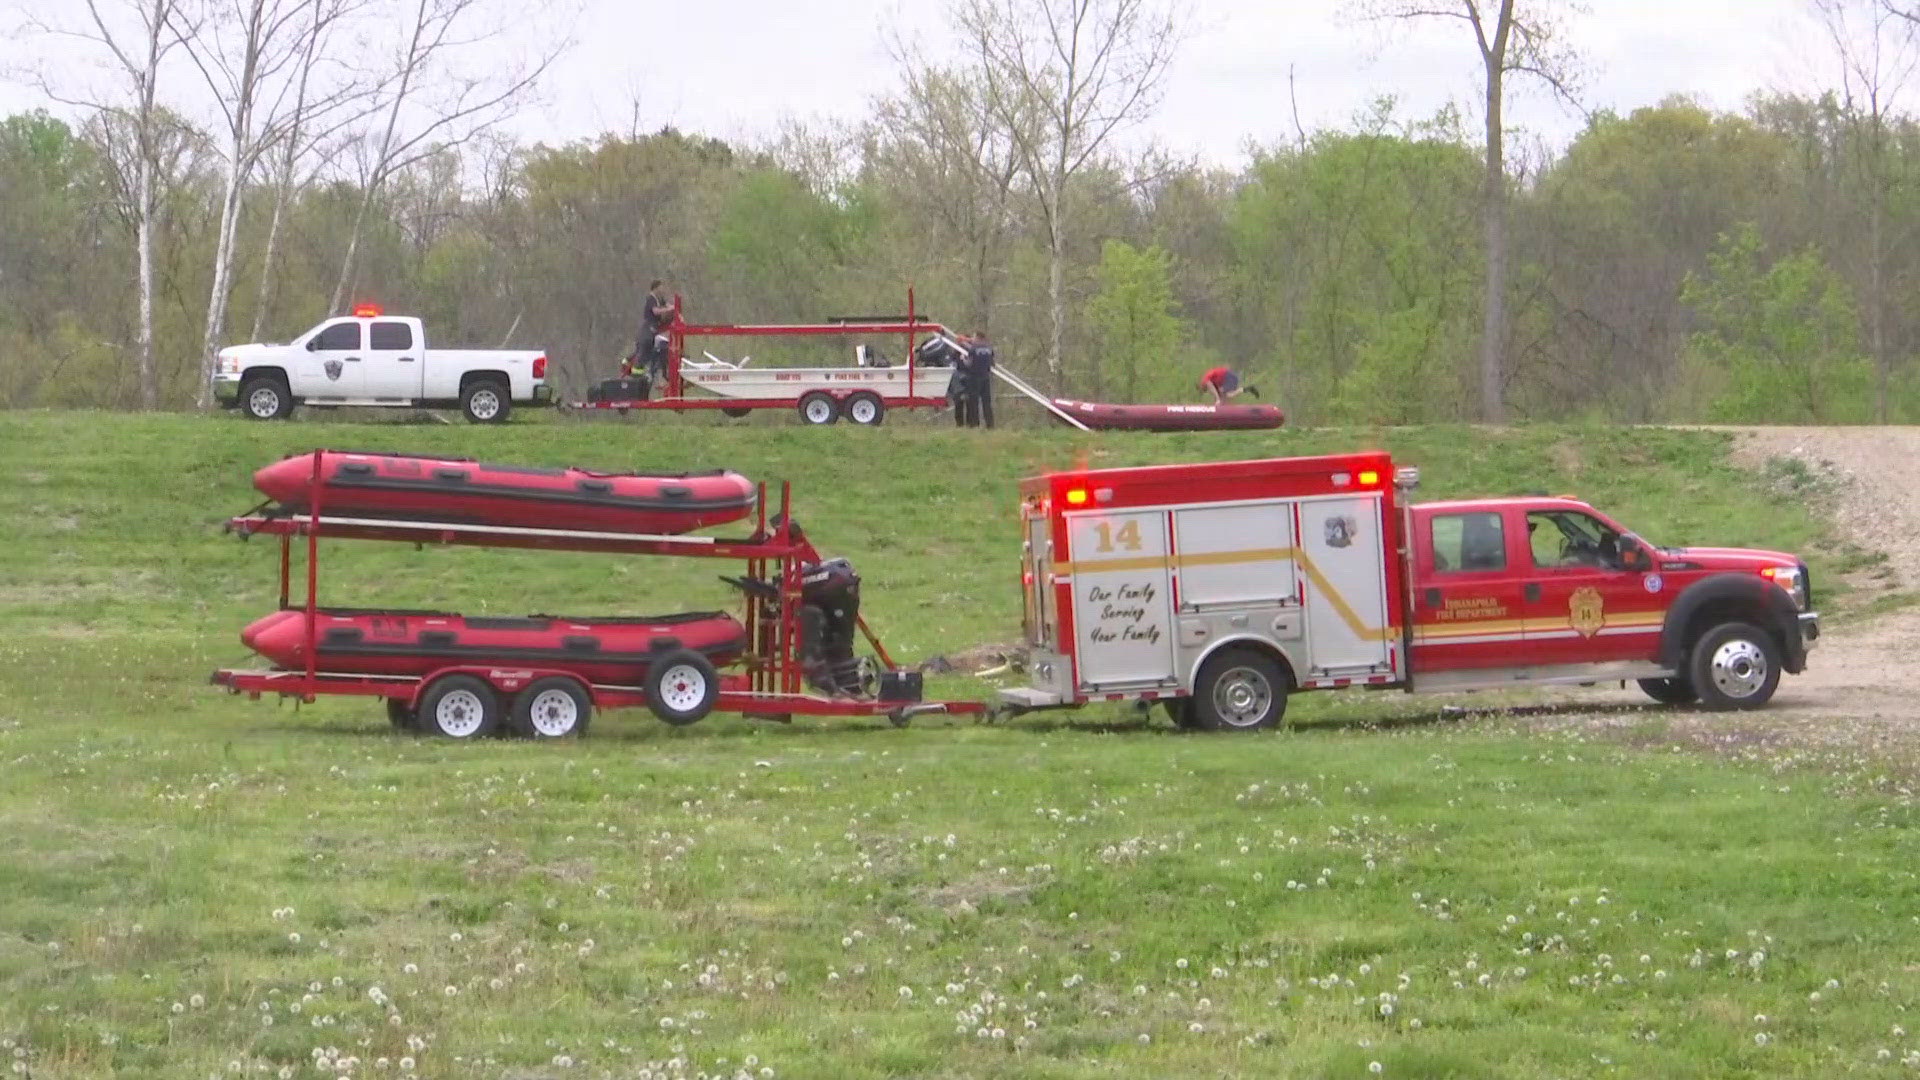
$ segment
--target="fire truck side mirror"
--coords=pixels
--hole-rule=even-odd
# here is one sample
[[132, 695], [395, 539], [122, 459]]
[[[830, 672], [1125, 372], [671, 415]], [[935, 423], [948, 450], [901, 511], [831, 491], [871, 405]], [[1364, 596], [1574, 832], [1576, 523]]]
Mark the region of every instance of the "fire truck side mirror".
[[1618, 542], [1620, 546], [1620, 563], [1624, 569], [1632, 571], [1643, 571], [1651, 569], [1652, 561], [1646, 550], [1639, 545], [1629, 540], [1622, 539]]

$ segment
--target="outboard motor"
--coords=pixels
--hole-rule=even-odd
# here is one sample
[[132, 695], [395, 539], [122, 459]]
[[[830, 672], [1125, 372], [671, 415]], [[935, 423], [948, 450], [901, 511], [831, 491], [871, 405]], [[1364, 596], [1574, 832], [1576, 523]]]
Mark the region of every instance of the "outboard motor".
[[918, 364], [931, 367], [953, 367], [959, 352], [957, 346], [947, 338], [936, 335], [926, 339], [915, 347], [916, 360]]
[[846, 558], [836, 558], [801, 566], [800, 655], [808, 681], [818, 689], [835, 695], [864, 696], [860, 667], [854, 653], [858, 624], [860, 578]]

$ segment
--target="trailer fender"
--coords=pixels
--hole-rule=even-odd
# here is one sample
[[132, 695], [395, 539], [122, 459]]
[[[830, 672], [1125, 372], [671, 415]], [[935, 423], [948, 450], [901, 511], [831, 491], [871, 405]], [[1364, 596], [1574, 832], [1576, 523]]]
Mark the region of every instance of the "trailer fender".
[[1772, 633], [1780, 646], [1783, 670], [1794, 674], [1805, 669], [1806, 649], [1800, 633], [1798, 611], [1791, 597], [1782, 589], [1755, 575], [1730, 572], [1709, 576], [1687, 587], [1668, 609], [1662, 630], [1659, 659], [1662, 666], [1677, 671], [1685, 666], [1688, 650], [1699, 636], [1719, 624], [1731, 621], [1749, 622]]

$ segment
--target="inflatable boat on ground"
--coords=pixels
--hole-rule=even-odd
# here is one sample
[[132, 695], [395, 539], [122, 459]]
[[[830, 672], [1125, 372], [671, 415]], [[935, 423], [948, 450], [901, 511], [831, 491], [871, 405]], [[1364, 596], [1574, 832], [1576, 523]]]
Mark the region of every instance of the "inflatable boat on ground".
[[[469, 617], [443, 612], [320, 608], [315, 628], [316, 670], [331, 673], [421, 677], [452, 666], [481, 665], [538, 667], [567, 671], [593, 684], [638, 685], [655, 655], [682, 647], [704, 654], [718, 668], [736, 661], [747, 648], [746, 628], [728, 613], [706, 612], [625, 618], [547, 616], [507, 617]], [[307, 667], [305, 610], [280, 610], [255, 621], [242, 631], [241, 642], [282, 669], [301, 670]]]
[[1054, 398], [1053, 406], [1093, 430], [1132, 430], [1161, 432], [1199, 430], [1237, 430], [1278, 428], [1284, 424], [1284, 413], [1278, 406], [1263, 404], [1152, 404], [1130, 405], [1090, 402]]
[[[747, 478], [729, 471], [694, 474], [602, 474], [574, 468], [541, 468], [392, 454], [325, 451], [320, 453], [321, 512], [330, 516], [364, 516], [514, 527], [657, 534], [675, 534], [743, 519], [755, 508], [756, 488]], [[314, 454], [291, 456], [254, 474], [255, 487], [291, 514], [307, 510], [314, 473]]]

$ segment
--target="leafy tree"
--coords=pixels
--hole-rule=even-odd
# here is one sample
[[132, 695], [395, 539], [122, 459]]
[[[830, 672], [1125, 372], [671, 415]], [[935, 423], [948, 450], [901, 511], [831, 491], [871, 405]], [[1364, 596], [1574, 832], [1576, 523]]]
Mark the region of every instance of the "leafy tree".
[[1858, 313], [1848, 288], [1814, 250], [1807, 249], [1765, 265], [1763, 242], [1758, 227], [1748, 222], [1723, 237], [1704, 274], [1688, 275], [1681, 297], [1695, 309], [1704, 326], [1687, 341], [1687, 360], [1705, 395], [1707, 416], [1713, 420], [1754, 423], [1798, 420], [1818, 423], [1865, 420], [1872, 408], [1873, 366], [1860, 350]]
[[1191, 383], [1198, 377], [1180, 353], [1190, 331], [1178, 314], [1171, 286], [1172, 267], [1168, 254], [1156, 245], [1138, 249], [1122, 240], [1107, 240], [1095, 273], [1098, 290], [1088, 303], [1087, 313], [1098, 349], [1100, 380], [1094, 384], [1098, 393], [1117, 392], [1124, 401], [1140, 401], [1143, 390], [1150, 396], [1178, 400], [1181, 383]]

